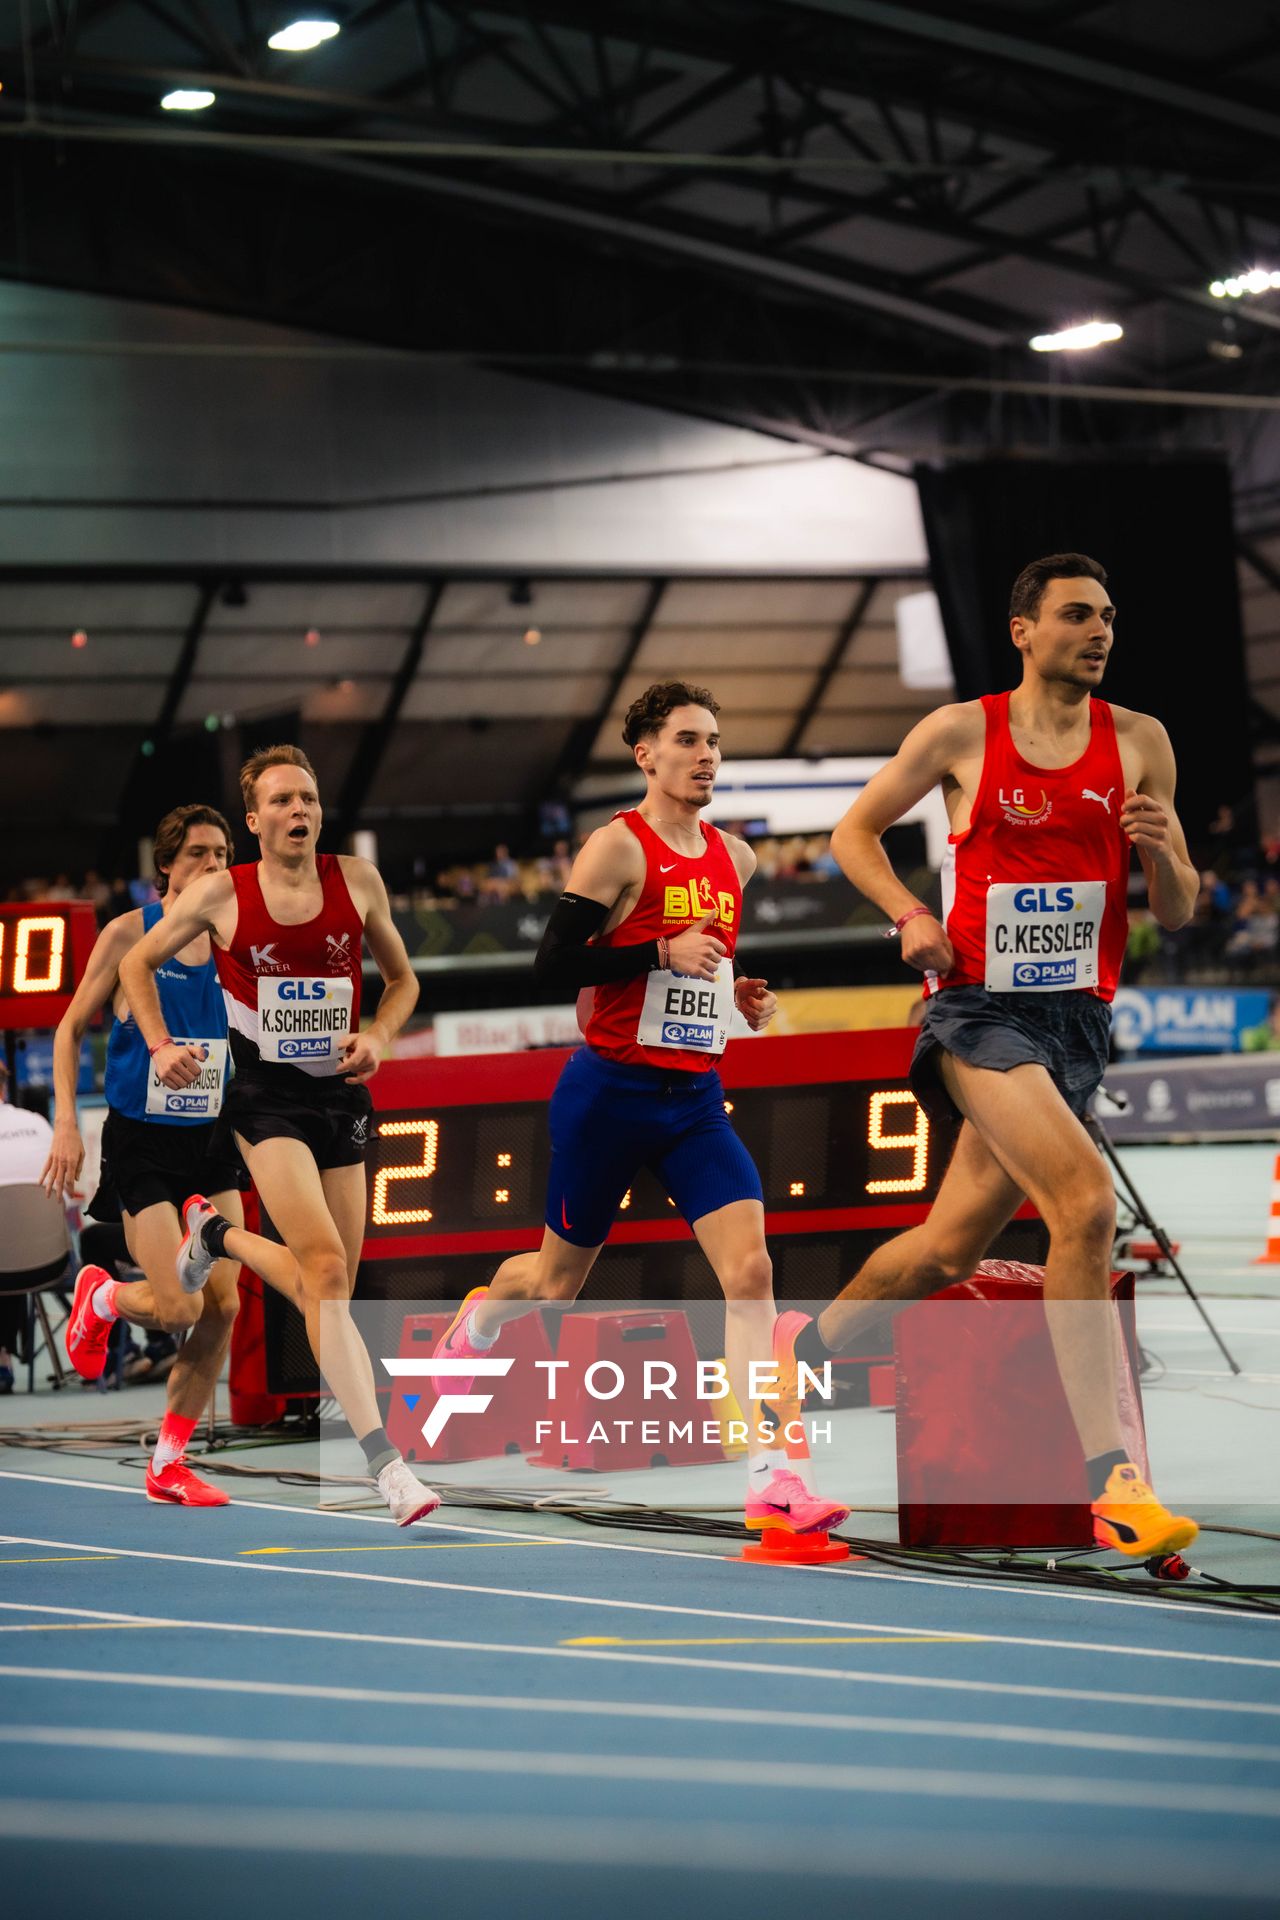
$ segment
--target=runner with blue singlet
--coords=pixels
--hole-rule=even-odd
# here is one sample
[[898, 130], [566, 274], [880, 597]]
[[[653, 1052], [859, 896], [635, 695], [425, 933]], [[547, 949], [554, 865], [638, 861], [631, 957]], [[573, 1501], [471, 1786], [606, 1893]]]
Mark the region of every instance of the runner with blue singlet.
[[77, 1180], [85, 1157], [75, 1103], [80, 1044], [97, 1011], [109, 998], [114, 1012], [104, 1086], [109, 1112], [103, 1132], [101, 1178], [87, 1210], [97, 1222], [122, 1222], [129, 1251], [145, 1278], [135, 1282], [116, 1281], [102, 1266], [84, 1266], [78, 1275], [67, 1335], [68, 1356], [84, 1379], [101, 1378], [114, 1321], [185, 1336], [168, 1378], [167, 1409], [145, 1480], [149, 1499], [187, 1506], [227, 1505], [227, 1495], [198, 1477], [185, 1463], [186, 1446], [207, 1405], [226, 1353], [237, 1306], [238, 1262], [215, 1262], [202, 1290], [189, 1294], [179, 1285], [174, 1262], [183, 1233], [180, 1206], [194, 1189], [216, 1194], [220, 1212], [242, 1223], [241, 1193], [249, 1181], [237, 1154], [210, 1150], [226, 1084], [228, 1049], [225, 1007], [207, 934], [192, 942], [166, 963], [157, 980], [168, 1030], [199, 1066], [194, 1083], [177, 1093], [160, 1082], [119, 983], [119, 965], [131, 948], [167, 914], [184, 889], [207, 874], [225, 871], [232, 849], [230, 826], [216, 809], [195, 803], [173, 809], [157, 826], [153, 850], [159, 901], [114, 919], [100, 934], [77, 992], [54, 1037], [55, 1126], [43, 1183], [58, 1195]]

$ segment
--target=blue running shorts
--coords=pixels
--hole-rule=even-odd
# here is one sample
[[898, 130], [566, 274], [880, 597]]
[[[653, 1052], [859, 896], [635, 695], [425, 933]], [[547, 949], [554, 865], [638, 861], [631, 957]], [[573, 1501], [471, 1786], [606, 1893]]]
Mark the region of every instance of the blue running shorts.
[[597, 1247], [606, 1240], [620, 1203], [640, 1168], [650, 1168], [688, 1224], [739, 1199], [764, 1199], [757, 1168], [725, 1115], [723, 1086], [716, 1071], [699, 1072], [611, 1062], [584, 1045], [567, 1061], [549, 1105], [549, 1123], [552, 1149], [545, 1218], [553, 1232], [578, 1247]]

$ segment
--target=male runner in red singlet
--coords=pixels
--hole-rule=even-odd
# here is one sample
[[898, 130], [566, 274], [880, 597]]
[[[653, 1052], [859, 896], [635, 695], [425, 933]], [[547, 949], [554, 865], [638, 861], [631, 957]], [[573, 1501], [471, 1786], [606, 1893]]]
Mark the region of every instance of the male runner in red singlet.
[[[188, 1232], [176, 1260], [182, 1285], [195, 1291], [217, 1257], [242, 1260], [301, 1307], [318, 1364], [324, 1330], [323, 1371], [368, 1460], [370, 1472], [400, 1525], [425, 1517], [440, 1503], [390, 1444], [380, 1422], [371, 1363], [349, 1310], [363, 1235], [366, 1151], [372, 1106], [367, 1087], [386, 1047], [417, 1005], [417, 984], [377, 870], [364, 859], [316, 853], [322, 816], [314, 771], [300, 748], [279, 745], [252, 756], [240, 773], [248, 829], [260, 840], [261, 861], [232, 868], [192, 887], [121, 965], [121, 978], [159, 1079], [175, 1089], [187, 1084], [195, 1068], [166, 1032], [154, 975], [168, 957], [200, 934], [210, 933], [226, 1006], [234, 1071], [218, 1126], [239, 1148], [267, 1213], [283, 1238], [283, 1247], [229, 1223], [199, 1194], [183, 1210]], [[359, 1032], [362, 938], [386, 983], [373, 1023]]]
[[[622, 734], [647, 782], [645, 799], [591, 835], [573, 865], [567, 889], [552, 912], [536, 962], [539, 979], [562, 990], [592, 990], [584, 1046], [567, 1062], [550, 1104], [551, 1161], [542, 1248], [504, 1262], [491, 1285], [470, 1293], [437, 1349], [437, 1357], [475, 1358], [492, 1348], [503, 1324], [543, 1302], [576, 1299], [606, 1239], [620, 1203], [642, 1164], [655, 1171], [706, 1253], [726, 1296], [726, 1362], [740, 1406], [750, 1409], [749, 1363], [769, 1366], [774, 1307], [759, 1174], [727, 1118], [716, 1062], [724, 1050], [735, 1003], [757, 1031], [771, 1020], [777, 1004], [764, 979], [733, 978], [732, 958], [741, 921], [742, 889], [757, 864], [748, 844], [701, 821], [720, 762], [718, 707], [708, 691], [677, 681], [653, 685], [628, 709]], [[804, 1532], [827, 1529], [846, 1518], [849, 1509], [818, 1498], [790, 1468], [785, 1448], [749, 1414], [747, 1524]]]
[[[1061, 1378], [1086, 1457], [1097, 1543], [1136, 1558], [1177, 1550], [1196, 1537], [1196, 1524], [1163, 1508], [1130, 1460], [1121, 1435], [1108, 1316], [1078, 1305], [1107, 1300], [1116, 1203], [1108, 1171], [1081, 1121], [1106, 1069], [1112, 1001], [1126, 944], [1130, 847], [1138, 852], [1154, 917], [1169, 930], [1189, 921], [1199, 885], [1174, 808], [1175, 762], [1167, 734], [1157, 719], [1094, 698], [1112, 646], [1114, 613], [1100, 564], [1070, 552], [1039, 559], [1018, 575], [1011, 596], [1011, 635], [1024, 663], [1021, 684], [1011, 692], [939, 708], [911, 730], [895, 758], [870, 781], [833, 833], [832, 849], [848, 878], [894, 922], [905, 962], [925, 973], [926, 1009], [912, 1064], [912, 1085], [925, 1111], [958, 1113], [963, 1120], [952, 1160], [926, 1222], [882, 1245], [816, 1323], [797, 1313], [780, 1316], [774, 1342], [786, 1368], [848, 1347], [884, 1302], [926, 1296], [968, 1276], [1027, 1195], [1050, 1229], [1044, 1295]], [[940, 921], [895, 877], [881, 845], [881, 834], [940, 781], [951, 820]]]

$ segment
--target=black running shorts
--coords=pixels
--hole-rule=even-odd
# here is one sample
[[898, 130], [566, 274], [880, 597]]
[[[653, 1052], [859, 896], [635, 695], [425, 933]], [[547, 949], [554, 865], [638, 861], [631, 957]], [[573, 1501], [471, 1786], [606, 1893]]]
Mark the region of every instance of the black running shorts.
[[248, 1189], [249, 1178], [233, 1141], [215, 1141], [216, 1121], [184, 1126], [138, 1120], [110, 1110], [102, 1133], [102, 1154], [99, 1184], [87, 1210], [94, 1220], [105, 1223], [120, 1221], [124, 1212], [135, 1216], [151, 1205], [167, 1202], [177, 1209], [194, 1193], [209, 1195]]
[[1002, 1072], [1027, 1063], [1044, 1066], [1072, 1112], [1083, 1117], [1103, 1078], [1109, 1055], [1111, 1005], [1079, 989], [1040, 993], [992, 993], [983, 986], [967, 984], [943, 989], [929, 998], [910, 1067], [911, 1086], [924, 1111], [938, 1121], [954, 1122], [957, 1112], [939, 1073], [939, 1056], [943, 1051], [971, 1065]]
[[251, 1146], [273, 1138], [295, 1138], [308, 1148], [319, 1170], [361, 1164], [365, 1158], [371, 1131], [372, 1100], [368, 1087], [339, 1079], [315, 1079], [295, 1073], [287, 1083], [276, 1082], [265, 1070], [238, 1068], [230, 1083], [218, 1123], [219, 1141], [239, 1135]]

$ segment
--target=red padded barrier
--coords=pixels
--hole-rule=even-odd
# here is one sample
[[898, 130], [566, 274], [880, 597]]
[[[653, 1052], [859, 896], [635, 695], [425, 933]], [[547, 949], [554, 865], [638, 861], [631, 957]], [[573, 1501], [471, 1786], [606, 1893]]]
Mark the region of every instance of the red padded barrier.
[[[395, 1378], [385, 1425], [390, 1440], [407, 1459], [440, 1463], [487, 1459], [528, 1451], [535, 1443], [535, 1422], [546, 1415], [547, 1373], [536, 1369], [536, 1363], [550, 1360], [551, 1352], [541, 1314], [536, 1311], [504, 1325], [492, 1357], [514, 1360], [506, 1376], [477, 1378], [472, 1391], [491, 1394], [490, 1406], [481, 1413], [454, 1413], [432, 1446], [428, 1446], [421, 1429], [440, 1392], [450, 1392], [449, 1380]], [[429, 1358], [451, 1323], [454, 1311], [447, 1307], [431, 1313], [405, 1315], [399, 1347], [400, 1359]]]
[[[721, 1438], [706, 1439], [704, 1428], [716, 1429], [720, 1403], [696, 1399], [697, 1357], [687, 1318], [681, 1311], [642, 1311], [574, 1314], [562, 1319], [556, 1357], [569, 1367], [556, 1377], [565, 1383], [552, 1404], [543, 1406], [543, 1418], [552, 1420], [552, 1429], [531, 1457], [531, 1463], [548, 1468], [593, 1471], [649, 1468], [659, 1456], [668, 1465], [698, 1464], [725, 1459]], [[621, 1369], [625, 1385], [616, 1398], [604, 1401], [587, 1394], [585, 1382], [588, 1369], [598, 1362], [612, 1362]], [[674, 1400], [661, 1395], [643, 1398], [643, 1362], [665, 1361], [675, 1368]], [[690, 1427], [690, 1439], [672, 1438], [670, 1425]], [[607, 1427], [609, 1440], [589, 1437], [597, 1422]], [[620, 1432], [621, 1422], [632, 1423]]]
[[[898, 1314], [894, 1342], [897, 1383], [897, 1445], [900, 1542], [905, 1545], [1087, 1547], [1093, 1543], [1083, 1452], [1066, 1402], [1044, 1312], [983, 1310], [1015, 1302], [1043, 1304], [1043, 1268], [1022, 1263], [988, 1260], [971, 1277]], [[1124, 1441], [1145, 1475], [1148, 1470], [1138, 1370], [1132, 1273], [1112, 1273], [1112, 1300], [1117, 1303], [1124, 1340], [1116, 1361]], [[1069, 1500], [1047, 1500], [1044, 1489], [1069, 1493]]]

